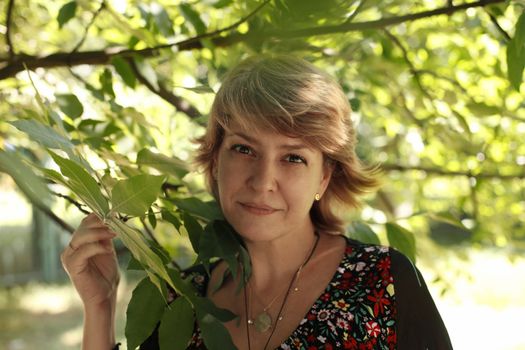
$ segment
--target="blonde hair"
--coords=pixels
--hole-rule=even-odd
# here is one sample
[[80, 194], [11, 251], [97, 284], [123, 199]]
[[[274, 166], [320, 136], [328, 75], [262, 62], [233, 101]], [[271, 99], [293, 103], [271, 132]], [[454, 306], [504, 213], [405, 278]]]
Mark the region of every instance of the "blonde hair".
[[225, 129], [233, 122], [243, 128], [261, 128], [294, 137], [299, 137], [310, 146], [320, 150], [324, 154], [325, 166], [333, 167], [332, 177], [324, 194], [320, 200], [315, 202], [310, 211], [310, 217], [317, 230], [328, 232], [344, 232], [343, 220], [334, 213], [336, 203], [354, 208], [359, 206], [358, 196], [370, 191], [378, 185], [376, 178], [378, 167], [368, 168], [362, 165], [355, 152], [356, 138], [355, 131], [350, 118], [351, 109], [347, 98], [338, 83], [330, 76], [305, 60], [289, 56], [268, 56], [264, 55], [249, 58], [243, 61], [226, 75], [213, 103], [206, 133], [196, 141], [199, 145], [194, 162], [203, 169], [209, 189], [218, 200], [217, 186], [212, 173], [215, 160], [223, 139]]

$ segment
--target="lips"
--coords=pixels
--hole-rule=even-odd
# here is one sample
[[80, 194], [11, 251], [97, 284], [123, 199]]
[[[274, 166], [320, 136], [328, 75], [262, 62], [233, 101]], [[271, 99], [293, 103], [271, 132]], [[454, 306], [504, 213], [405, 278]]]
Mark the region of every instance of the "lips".
[[269, 215], [277, 211], [279, 210], [272, 207], [264, 204], [253, 203], [249, 202], [239, 202], [242, 208], [250, 213], [257, 215]]

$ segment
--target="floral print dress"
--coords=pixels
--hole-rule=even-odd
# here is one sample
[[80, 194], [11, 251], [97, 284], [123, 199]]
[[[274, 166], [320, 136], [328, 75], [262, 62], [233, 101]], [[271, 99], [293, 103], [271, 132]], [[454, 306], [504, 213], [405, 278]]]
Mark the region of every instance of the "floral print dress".
[[[451, 350], [452, 348], [446, 329], [419, 272], [405, 256], [393, 249], [387, 247], [365, 244], [347, 238], [346, 251], [330, 282], [294, 331], [277, 349], [292, 350], [341, 349], [370, 350]], [[187, 275], [201, 294], [205, 295], [209, 276], [201, 269], [193, 269]], [[188, 349], [206, 349], [197, 326]], [[158, 350], [157, 336], [156, 331], [140, 349], [147, 350]]]
[[[332, 279], [301, 322], [299, 326], [279, 348], [287, 350], [293, 349], [302, 350], [327, 349], [395, 349], [396, 339], [395, 314], [395, 297], [393, 279], [390, 272], [391, 261], [388, 248], [379, 246], [357, 244], [349, 239], [344, 256]], [[198, 272], [194, 272], [192, 278], [194, 284], [202, 294], [206, 289], [207, 278]], [[188, 349], [203, 349], [203, 342], [197, 329]]]

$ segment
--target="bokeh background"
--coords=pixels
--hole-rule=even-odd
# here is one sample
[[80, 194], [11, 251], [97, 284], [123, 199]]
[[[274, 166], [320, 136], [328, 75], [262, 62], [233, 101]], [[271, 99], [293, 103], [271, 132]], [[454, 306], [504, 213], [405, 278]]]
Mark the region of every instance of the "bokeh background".
[[[37, 167], [57, 169], [42, 145], [41, 134], [29, 135], [10, 123], [18, 119], [38, 120], [44, 115], [64, 123], [66, 133], [96, 171], [117, 179], [152, 170], [136, 159], [144, 148], [161, 154], [174, 162], [163, 190], [166, 199], [208, 198], [199, 172], [177, 172], [177, 164], [188, 163], [193, 147], [191, 140], [202, 133], [212, 97], [224, 72], [244, 57], [264, 53], [290, 53], [306, 58], [331, 74], [341, 83], [350, 101], [359, 138], [358, 153], [368, 163], [381, 163], [384, 170], [382, 189], [366, 197], [362, 209], [343, 213], [349, 221], [348, 235], [392, 245], [415, 257], [447, 326], [455, 349], [525, 350], [525, 141], [525, 94], [522, 82], [525, 59], [525, 18], [523, 1], [500, 1], [290, 0], [257, 1], [209, 0], [196, 1], [80, 0], [72, 1], [0, 0], [0, 349], [78, 349], [81, 340], [82, 308], [60, 265], [59, 255], [86, 210], [72, 192], [46, 177]], [[191, 264], [194, 257], [186, 234], [158, 218], [158, 222], [135, 219], [129, 222], [157, 240], [182, 267]], [[118, 339], [124, 343], [125, 310], [135, 284], [143, 276], [138, 272], [125, 270], [131, 255], [120, 241], [116, 241], [123, 277], [119, 292]], [[42, 195], [34, 190], [42, 179], [49, 191]]]

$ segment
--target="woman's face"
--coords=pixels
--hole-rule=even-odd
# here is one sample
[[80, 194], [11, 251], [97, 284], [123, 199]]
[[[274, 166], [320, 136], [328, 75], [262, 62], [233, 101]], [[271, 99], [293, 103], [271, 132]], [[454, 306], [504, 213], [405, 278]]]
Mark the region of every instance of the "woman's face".
[[316, 193], [323, 194], [329, 182], [331, 171], [323, 165], [323, 155], [319, 150], [308, 147], [301, 139], [261, 130], [248, 131], [234, 126], [226, 131], [213, 169], [218, 188], [218, 192], [222, 209], [227, 220], [245, 240], [256, 242], [272, 240], [291, 233], [299, 233], [314, 229], [309, 214]]

